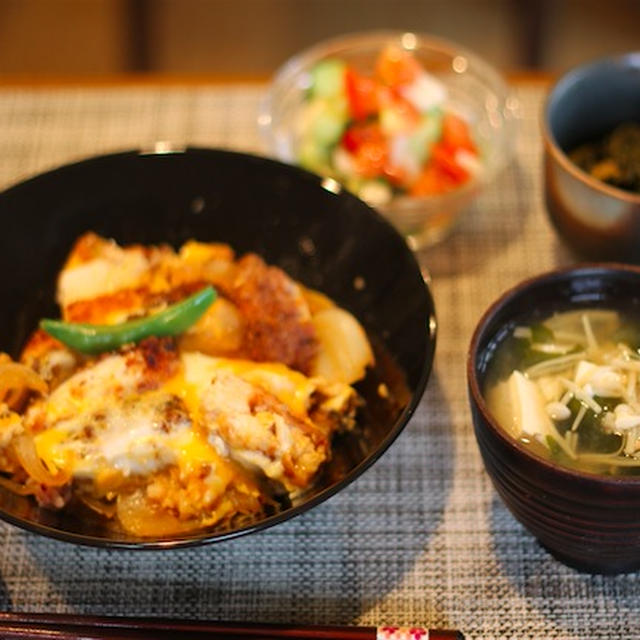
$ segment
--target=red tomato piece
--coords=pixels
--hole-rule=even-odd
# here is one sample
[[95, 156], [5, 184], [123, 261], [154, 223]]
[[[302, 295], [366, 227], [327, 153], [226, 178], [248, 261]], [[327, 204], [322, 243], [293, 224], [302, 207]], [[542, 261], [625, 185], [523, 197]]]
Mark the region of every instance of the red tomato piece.
[[341, 143], [344, 148], [351, 153], [355, 153], [362, 141], [362, 135], [360, 131], [360, 127], [356, 126], [351, 126], [344, 132], [342, 138]]
[[450, 113], [445, 113], [442, 122], [442, 143], [447, 146], [454, 148], [458, 148], [467, 150], [477, 155], [477, 150], [470, 133], [468, 125], [465, 120], [454, 114]]
[[387, 163], [388, 153], [386, 141], [369, 141], [361, 146], [356, 156], [356, 165], [358, 168], [358, 173], [364, 177], [373, 178], [380, 176], [382, 174]]
[[349, 152], [356, 153], [360, 146], [368, 142], [384, 140], [384, 136], [377, 122], [372, 121], [370, 122], [357, 122], [348, 127], [344, 133], [342, 139], [342, 144]]
[[409, 185], [409, 180], [407, 172], [404, 168], [393, 165], [388, 161], [383, 170], [384, 177], [394, 186], [403, 189], [407, 188]]
[[353, 69], [348, 67], [345, 72], [345, 86], [349, 107], [349, 111], [352, 118], [356, 120], [361, 120], [366, 118], [367, 116], [376, 114], [379, 108], [378, 95], [379, 84], [373, 79], [358, 73]]
[[455, 184], [460, 184], [466, 181], [469, 177], [468, 171], [457, 163], [455, 159], [456, 149], [442, 142], [433, 146], [431, 150], [431, 157], [434, 164], [438, 166], [441, 171], [450, 177]]
[[410, 186], [409, 193], [412, 196], [424, 196], [442, 194], [452, 189], [456, 186], [452, 179], [433, 162], [429, 162], [423, 169], [416, 181]]
[[383, 83], [389, 86], [397, 86], [409, 84], [414, 81], [421, 71], [420, 65], [412, 54], [396, 46], [391, 45], [383, 49], [379, 55], [376, 63], [375, 72], [377, 78]]
[[348, 128], [342, 139], [342, 145], [352, 154], [357, 172], [362, 177], [376, 177], [382, 174], [388, 161], [389, 150], [387, 141], [378, 124], [374, 122], [367, 123], [357, 123]]

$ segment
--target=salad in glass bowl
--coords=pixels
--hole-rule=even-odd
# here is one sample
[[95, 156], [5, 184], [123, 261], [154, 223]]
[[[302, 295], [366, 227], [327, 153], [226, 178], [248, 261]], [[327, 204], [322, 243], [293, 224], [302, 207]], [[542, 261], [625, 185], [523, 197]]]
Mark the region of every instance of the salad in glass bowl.
[[421, 196], [445, 193], [467, 182], [482, 171], [482, 164], [466, 117], [446, 108], [447, 87], [435, 77], [425, 71], [412, 53], [394, 45], [386, 45], [377, 56], [372, 75], [364, 74], [340, 58], [329, 58], [318, 63], [311, 68], [311, 84], [306, 101], [300, 113], [301, 140], [297, 158], [301, 165], [315, 172], [335, 177], [357, 195], [374, 204], [385, 205], [397, 194]]
[[444, 237], [481, 188], [505, 165], [511, 153], [517, 105], [499, 74], [488, 64], [456, 45], [427, 36], [397, 32], [374, 32], [335, 39], [318, 45], [292, 58], [276, 75], [262, 106], [259, 118], [271, 154], [338, 182], [380, 211], [406, 235], [411, 246], [419, 248]]

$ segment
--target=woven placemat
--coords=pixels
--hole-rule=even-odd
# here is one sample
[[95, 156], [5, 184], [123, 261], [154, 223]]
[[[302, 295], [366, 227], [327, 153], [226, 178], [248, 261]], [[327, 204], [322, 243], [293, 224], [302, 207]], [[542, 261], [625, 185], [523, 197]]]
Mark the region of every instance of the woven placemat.
[[[472, 330], [484, 309], [500, 292], [526, 277], [573, 260], [552, 231], [542, 203], [539, 116], [543, 88], [532, 85], [515, 90], [524, 114], [517, 142], [516, 160], [480, 198], [448, 240], [418, 256], [431, 273], [440, 327], [435, 367], [419, 410], [391, 449], [363, 476], [334, 498], [304, 515], [262, 533], [209, 547], [153, 553], [96, 550], [48, 540], [0, 523], [0, 609], [123, 615], [160, 615], [278, 622], [371, 624], [392, 623], [459, 628], [471, 639], [639, 638], [640, 578], [635, 574], [607, 577], [578, 573], [556, 561], [512, 518], [491, 487], [475, 444], [466, 394], [465, 357]], [[28, 89], [0, 89], [0, 187], [60, 164], [103, 152], [150, 147], [160, 139], [179, 145], [215, 146], [258, 152], [264, 150], [255, 121], [261, 88], [241, 85], [230, 87], [155, 87]]]

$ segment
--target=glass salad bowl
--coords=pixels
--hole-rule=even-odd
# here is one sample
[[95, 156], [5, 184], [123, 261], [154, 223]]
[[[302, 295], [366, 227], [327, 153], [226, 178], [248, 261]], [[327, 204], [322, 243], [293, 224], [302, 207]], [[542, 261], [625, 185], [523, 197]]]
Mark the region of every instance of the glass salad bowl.
[[329, 179], [336, 188], [346, 188], [379, 210], [402, 232], [413, 249], [418, 249], [444, 238], [480, 190], [505, 166], [512, 154], [518, 105], [500, 74], [487, 62], [456, 44], [421, 34], [396, 31], [382, 31], [349, 35], [322, 42], [291, 58], [276, 74], [261, 105], [258, 119], [270, 153], [287, 163], [298, 164]]

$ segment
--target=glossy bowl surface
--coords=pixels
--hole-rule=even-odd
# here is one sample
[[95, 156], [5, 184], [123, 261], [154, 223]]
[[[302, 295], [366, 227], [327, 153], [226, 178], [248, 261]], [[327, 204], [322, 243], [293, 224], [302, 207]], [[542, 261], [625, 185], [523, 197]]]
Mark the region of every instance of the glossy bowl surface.
[[310, 70], [322, 59], [335, 58], [343, 60], [362, 73], [371, 74], [378, 54], [386, 45], [393, 44], [411, 52], [427, 72], [438, 78], [448, 89], [448, 101], [445, 107], [464, 113], [471, 122], [473, 133], [482, 153], [483, 172], [480, 178], [446, 194], [418, 198], [406, 196], [395, 197], [389, 204], [376, 207], [408, 238], [410, 246], [416, 249], [436, 242], [448, 234], [462, 212], [484, 186], [492, 180], [511, 158], [519, 110], [518, 105], [498, 71], [477, 55], [454, 43], [424, 34], [395, 31], [375, 31], [347, 35], [322, 42], [298, 54], [285, 63], [275, 75], [268, 93], [262, 104], [259, 119], [270, 153], [281, 160], [293, 164], [297, 162], [300, 139], [298, 117], [310, 84]]
[[[252, 250], [307, 285], [327, 293], [360, 319], [377, 349], [378, 366], [358, 388], [368, 401], [357, 429], [335, 440], [332, 457], [308, 492], [263, 519], [234, 530], [204, 529], [193, 533], [155, 540], [134, 538], [109, 530], [96, 515], [38, 509], [31, 500], [0, 489], [0, 517], [27, 530], [75, 543], [116, 548], [159, 549], [215, 542], [259, 530], [291, 518], [337, 493], [372, 464], [401, 432], [420, 400], [430, 372], [435, 348], [435, 317], [432, 296], [406, 243], [387, 221], [350, 193], [324, 190], [317, 176], [272, 160], [227, 151], [192, 149], [168, 154], [130, 152], [94, 158], [57, 169], [23, 182], [0, 194], [0, 217], [5, 241], [0, 256], [0, 295], [4, 301], [0, 319], [0, 349], [15, 356], [41, 317], [57, 314], [54, 298], [56, 275], [76, 237], [89, 229], [123, 243], [167, 243], [177, 246], [191, 238], [229, 243], [240, 254]], [[399, 401], [394, 405], [381, 400], [375, 390], [385, 381]]]
[[640, 476], [605, 476], [571, 470], [552, 463], [532, 453], [499, 426], [486, 405], [482, 391], [487, 370], [497, 346], [519, 322], [531, 321], [533, 312], [543, 317], [554, 310], [596, 306], [606, 308], [640, 310], [640, 268], [630, 265], [602, 263], [582, 266], [549, 273], [524, 282], [504, 294], [483, 315], [472, 337], [467, 365], [469, 397], [476, 439], [487, 471], [498, 493], [513, 515], [559, 559], [569, 565], [586, 571], [600, 573], [618, 573], [640, 569]]
[[640, 262], [640, 194], [616, 188], [592, 177], [574, 164], [566, 154], [576, 146], [604, 135], [621, 123], [631, 121], [640, 122], [640, 51], [612, 58], [603, 59], [574, 69], [562, 77], [551, 90], [545, 104], [543, 121], [545, 196], [548, 213], [563, 240], [581, 256], [589, 259]]

